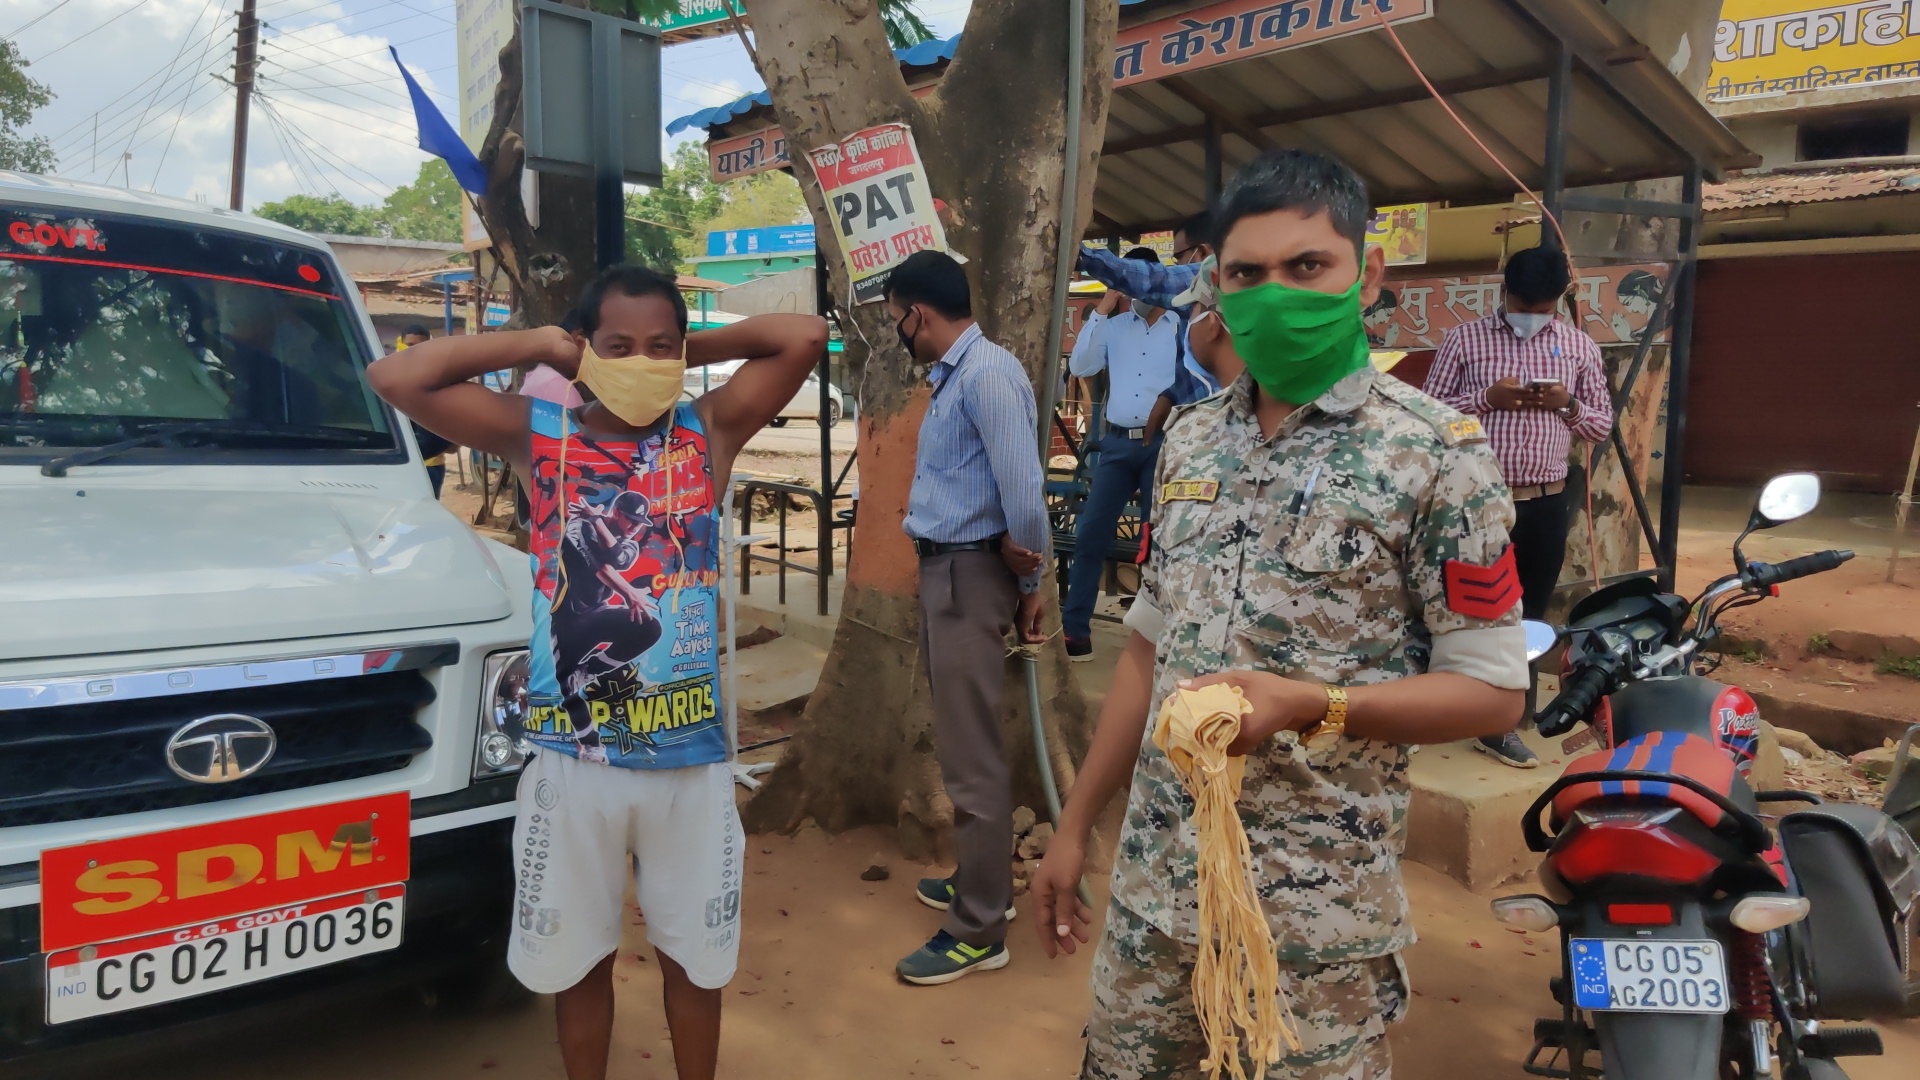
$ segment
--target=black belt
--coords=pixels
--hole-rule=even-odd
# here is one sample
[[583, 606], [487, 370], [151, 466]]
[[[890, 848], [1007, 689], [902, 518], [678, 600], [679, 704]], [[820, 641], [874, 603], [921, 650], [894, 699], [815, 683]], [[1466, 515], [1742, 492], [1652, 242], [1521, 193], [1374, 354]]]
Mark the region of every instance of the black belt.
[[922, 558], [961, 552], [1000, 552], [1002, 545], [1002, 536], [996, 536], [984, 540], [956, 543], [942, 543], [916, 537], [913, 542], [917, 555]]

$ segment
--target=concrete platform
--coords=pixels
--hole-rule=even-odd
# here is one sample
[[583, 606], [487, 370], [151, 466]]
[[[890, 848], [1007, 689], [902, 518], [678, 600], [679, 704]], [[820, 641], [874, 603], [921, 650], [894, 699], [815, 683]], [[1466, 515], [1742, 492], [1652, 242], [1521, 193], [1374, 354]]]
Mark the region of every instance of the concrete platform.
[[1521, 820], [1529, 804], [1562, 772], [1569, 756], [1559, 752], [1560, 739], [1548, 740], [1529, 730], [1522, 736], [1540, 758], [1539, 768], [1522, 770], [1503, 765], [1465, 743], [1421, 747], [1413, 756], [1409, 776], [1413, 792], [1409, 815], [1406, 858], [1442, 872], [1475, 890], [1499, 884], [1535, 870], [1540, 856], [1527, 851], [1521, 833]]
[[806, 701], [816, 687], [827, 656], [827, 650], [800, 639], [785, 636], [740, 651], [737, 687], [738, 707], [742, 713], [757, 712]]

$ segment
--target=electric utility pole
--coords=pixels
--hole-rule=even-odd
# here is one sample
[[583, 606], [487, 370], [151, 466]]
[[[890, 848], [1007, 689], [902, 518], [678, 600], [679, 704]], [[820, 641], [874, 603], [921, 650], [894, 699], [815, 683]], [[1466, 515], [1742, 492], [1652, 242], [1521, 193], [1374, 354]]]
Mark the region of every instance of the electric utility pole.
[[230, 178], [230, 209], [237, 211], [242, 209], [248, 136], [249, 109], [257, 63], [259, 26], [256, 16], [256, 0], [244, 0], [238, 21], [234, 85], [236, 89], [236, 104], [233, 151]]

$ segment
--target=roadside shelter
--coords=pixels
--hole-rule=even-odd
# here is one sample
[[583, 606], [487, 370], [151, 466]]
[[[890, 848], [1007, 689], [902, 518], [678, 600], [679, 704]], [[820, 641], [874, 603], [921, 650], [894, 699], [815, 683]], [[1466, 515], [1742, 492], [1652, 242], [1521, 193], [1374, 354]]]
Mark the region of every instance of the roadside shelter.
[[[1486, 145], [1563, 222], [1592, 303], [1579, 313], [1608, 324], [1609, 289], [1617, 310], [1624, 264], [1650, 264], [1631, 298], [1640, 336], [1616, 383], [1616, 403], [1626, 403], [1655, 341], [1671, 344], [1662, 495], [1657, 526], [1630, 453], [1617, 430], [1614, 437], [1643, 533], [1670, 583], [1678, 535], [1695, 257], [1699, 238], [1702, 183], [1758, 161], [1598, 0], [1374, 0], [1416, 65]], [[1115, 237], [1167, 229], [1211, 202], [1230, 173], [1266, 150], [1293, 145], [1331, 153], [1352, 164], [1368, 181], [1378, 205], [1511, 203], [1515, 187], [1448, 115], [1400, 53], [1368, 0], [1123, 0], [1113, 62], [1115, 88], [1099, 160], [1091, 233]], [[726, 179], [790, 165], [791, 155], [764, 91], [676, 120], [667, 130], [706, 129], [715, 178]], [[1611, 254], [1582, 247], [1582, 217], [1662, 216], [1679, 221], [1677, 249], [1652, 256]], [[1457, 280], [1423, 296], [1419, 312], [1404, 302], [1391, 321], [1428, 331], [1482, 315], [1499, 299], [1497, 279]], [[911, 89], [934, 85], [952, 56], [956, 38], [896, 53]], [[1683, 177], [1683, 197], [1670, 203], [1576, 190], [1665, 177]]]

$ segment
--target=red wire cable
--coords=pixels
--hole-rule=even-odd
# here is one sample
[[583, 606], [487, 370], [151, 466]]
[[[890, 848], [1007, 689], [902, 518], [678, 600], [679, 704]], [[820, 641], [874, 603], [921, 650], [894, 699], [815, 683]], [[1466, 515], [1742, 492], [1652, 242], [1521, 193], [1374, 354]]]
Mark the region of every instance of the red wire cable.
[[[1478, 136], [1430, 81], [1378, 7], [1368, 4], [1377, 23], [1433, 99], [1480, 150], [1514, 185], [1515, 189], [1538, 207], [1544, 220], [1550, 222], [1560, 241], [1560, 248], [1572, 271], [1570, 247], [1560, 221], [1545, 205], [1543, 200], [1534, 194]], [[1594, 449], [1590, 443], [1587, 454], [1586, 497], [1587, 530], [1589, 535], [1589, 560], [1595, 587], [1601, 586], [1597, 547], [1597, 532], [1593, 514], [1593, 471]]]

